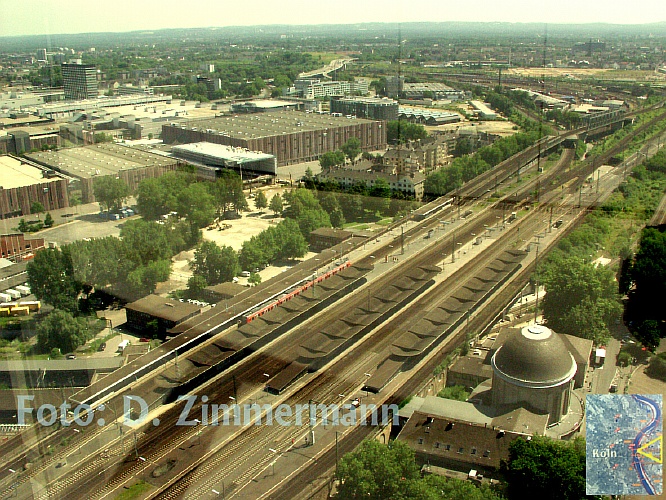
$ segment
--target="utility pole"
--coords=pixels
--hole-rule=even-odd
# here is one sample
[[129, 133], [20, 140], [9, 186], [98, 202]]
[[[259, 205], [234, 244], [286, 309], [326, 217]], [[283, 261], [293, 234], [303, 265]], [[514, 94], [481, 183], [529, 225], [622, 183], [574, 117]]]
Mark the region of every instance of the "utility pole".
[[235, 375], [232, 375], [232, 382], [233, 386], [234, 400], [237, 401], [238, 401], [237, 394], [237, 390], [236, 379]]
[[552, 232], [553, 220], [553, 206], [551, 206], [550, 209], [549, 230], [547, 231]]
[[404, 226], [401, 226], [401, 255], [404, 255]]

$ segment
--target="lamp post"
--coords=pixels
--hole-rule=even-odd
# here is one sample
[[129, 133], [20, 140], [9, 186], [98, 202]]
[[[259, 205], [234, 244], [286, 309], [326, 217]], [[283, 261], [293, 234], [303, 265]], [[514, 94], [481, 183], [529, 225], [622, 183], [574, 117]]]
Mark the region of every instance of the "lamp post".
[[[78, 434], [82, 433], [81, 432], [79, 429], [73, 428], [72, 431]], [[82, 448], [81, 450], [82, 445], [83, 444], [79, 443], [79, 454], [82, 454]]]

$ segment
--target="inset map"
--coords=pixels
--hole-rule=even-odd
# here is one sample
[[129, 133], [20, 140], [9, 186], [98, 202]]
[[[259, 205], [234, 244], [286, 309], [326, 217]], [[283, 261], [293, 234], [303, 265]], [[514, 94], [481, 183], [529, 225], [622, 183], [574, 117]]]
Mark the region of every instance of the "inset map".
[[587, 495], [660, 495], [663, 490], [662, 474], [663, 456], [663, 440], [662, 395], [611, 394], [603, 395], [588, 394], [586, 398], [586, 491]]

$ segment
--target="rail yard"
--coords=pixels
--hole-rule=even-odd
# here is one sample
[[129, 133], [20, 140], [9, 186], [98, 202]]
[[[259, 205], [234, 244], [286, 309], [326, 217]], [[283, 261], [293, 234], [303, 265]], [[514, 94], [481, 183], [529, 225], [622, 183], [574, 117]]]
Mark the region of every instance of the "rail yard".
[[[79, 425], [67, 417], [67, 425], [31, 429], [1, 445], [4, 470], [22, 469], [21, 475], [1, 474], [2, 491], [22, 497], [49, 498], [73, 497], [110, 498], [132, 480], [149, 479], [156, 488], [150, 498], [203, 498], [224, 483], [226, 498], [247, 496], [255, 478], [286, 453], [316, 439], [330, 442], [318, 460], [296, 472], [289, 484], [275, 484], [269, 491], [271, 498], [286, 498], [309, 478], [316, 477], [334, 464], [331, 435], [335, 437], [337, 451], [350, 449], [373, 430], [372, 425], [347, 428], [338, 443], [338, 433], [319, 423], [289, 421], [289, 425], [204, 426], [206, 402], [222, 405], [227, 416], [239, 411], [237, 404], [256, 404], [258, 416], [277, 405], [336, 404], [349, 406], [359, 394], [374, 404], [397, 404], [420, 385], [442, 358], [475, 329], [481, 330], [513, 299], [537, 261], [539, 251], [544, 252], [594, 204], [608, 192], [612, 185], [581, 203], [580, 187], [602, 162], [625, 146], [625, 140], [601, 157], [572, 169], [573, 149], [564, 149], [558, 162], [543, 172], [537, 171], [542, 155], [563, 143], [567, 137], [589, 131], [579, 130], [544, 139], [465, 185], [458, 193], [439, 199], [391, 226], [378, 236], [324, 252], [287, 272], [175, 328], [173, 340], [68, 398], [72, 405], [89, 404], [88, 416], [101, 425]], [[127, 395], [147, 402], [148, 417], [129, 426], [121, 421]], [[179, 396], [206, 394], [207, 401], [198, 396], [189, 411], [199, 425], [176, 425], [185, 403]], [[489, 198], [499, 185], [512, 184], [498, 200]], [[541, 250], [527, 252], [534, 238], [545, 238]], [[80, 456], [64, 471], [63, 460], [78, 450]], [[567, 221], [553, 234], [553, 220]], [[513, 211], [524, 213], [513, 222], [507, 219]], [[637, 134], [664, 114], [632, 132]]]

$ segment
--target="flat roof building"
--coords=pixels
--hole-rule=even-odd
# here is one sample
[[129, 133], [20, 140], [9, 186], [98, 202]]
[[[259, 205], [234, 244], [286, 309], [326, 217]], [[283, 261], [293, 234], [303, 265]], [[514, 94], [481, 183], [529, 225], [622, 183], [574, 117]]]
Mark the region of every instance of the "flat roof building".
[[156, 295], [149, 295], [127, 305], [126, 307], [127, 321], [126, 325], [134, 330], [141, 332], [146, 332], [150, 329], [148, 323], [155, 320], [157, 321], [157, 334], [161, 339], [165, 338], [167, 330], [190, 318], [200, 314], [201, 308], [195, 305], [185, 302], [181, 302]]
[[57, 176], [52, 176], [53, 173], [20, 159], [10, 156], [0, 156], [0, 218], [30, 215], [32, 203], [37, 202], [41, 203], [46, 211], [69, 207], [67, 180]]
[[493, 111], [484, 103], [480, 101], [474, 100], [469, 102], [474, 108], [477, 114], [480, 119], [489, 120], [493, 120], [497, 118], [497, 114]]
[[197, 164], [209, 167], [227, 168], [258, 175], [277, 175], [277, 161], [274, 155], [265, 153], [254, 152], [241, 148], [205, 142], [198, 143], [188, 144], [172, 147], [172, 154], [176, 157]]
[[180, 144], [206, 142], [227, 145], [270, 154], [276, 156], [278, 166], [316, 160], [324, 153], [338, 149], [351, 137], [357, 137], [360, 141], [362, 151], [371, 151], [386, 148], [386, 128], [382, 122], [291, 111], [269, 111], [262, 113], [228, 116], [221, 116], [211, 119], [192, 120], [182, 124], [165, 124], [162, 128], [162, 140], [168, 144]]
[[82, 203], [90, 203], [95, 201], [93, 190], [93, 178], [109, 175], [118, 176], [127, 183], [131, 191], [135, 191], [141, 180], [151, 177], [158, 177], [169, 171], [176, 170], [179, 164], [178, 160], [165, 156], [113, 143], [103, 143], [94, 145], [28, 154], [26, 156], [39, 164], [79, 179], [81, 183], [82, 197]]

